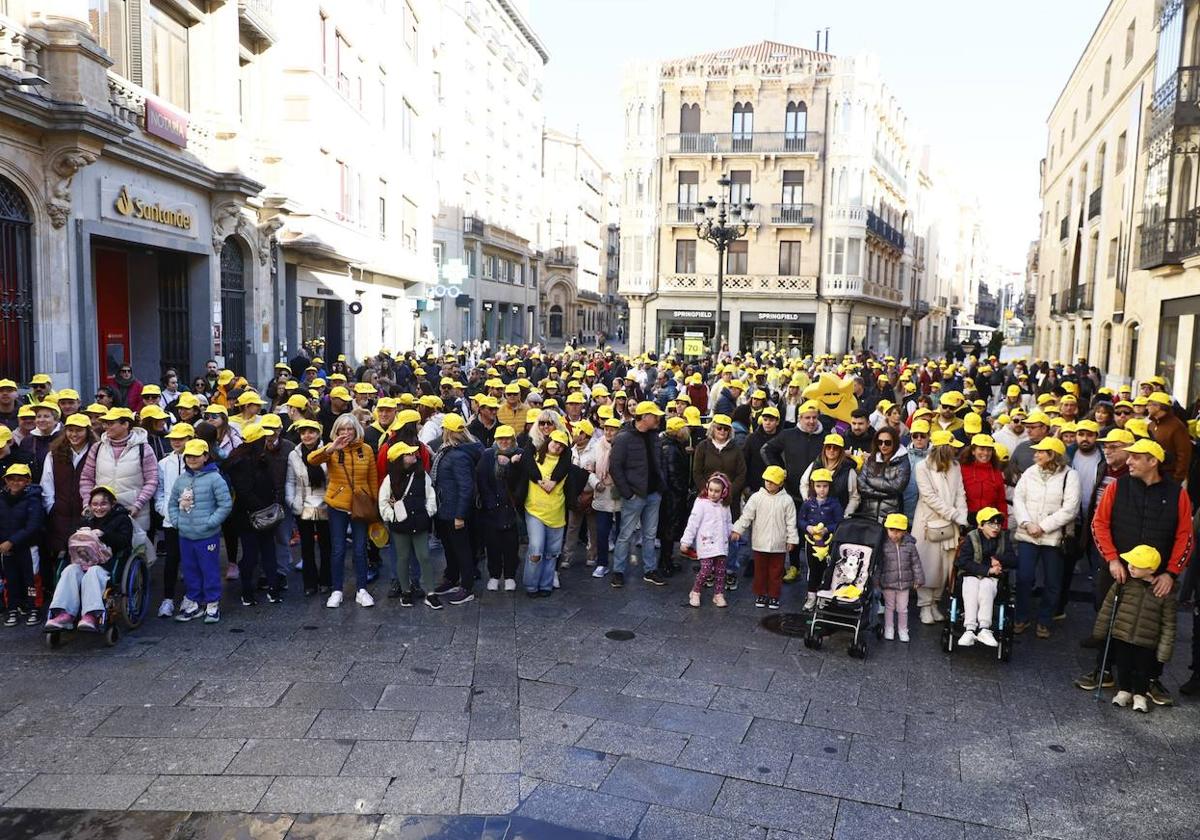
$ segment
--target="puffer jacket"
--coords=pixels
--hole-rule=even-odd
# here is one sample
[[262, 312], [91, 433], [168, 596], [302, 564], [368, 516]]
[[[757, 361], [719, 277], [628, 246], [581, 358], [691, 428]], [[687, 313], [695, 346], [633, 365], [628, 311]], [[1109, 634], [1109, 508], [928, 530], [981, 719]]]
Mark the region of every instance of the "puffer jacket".
[[733, 528], [734, 533], [742, 534], [750, 527], [752, 550], [763, 552], [780, 553], [787, 550], [787, 545], [798, 545], [800, 540], [795, 503], [783, 489], [773, 495], [763, 488], [751, 495]]
[[697, 499], [687, 520], [681, 539], [681, 546], [695, 546], [697, 558], [710, 558], [728, 555], [729, 535], [732, 529], [732, 518], [730, 508], [726, 505], [702, 497]]
[[1113, 638], [1141, 647], [1155, 650], [1157, 661], [1165, 664], [1171, 660], [1176, 637], [1177, 605], [1174, 594], [1161, 598], [1154, 596], [1152, 583], [1148, 580], [1131, 578], [1123, 585], [1113, 584], [1108, 591], [1094, 624], [1092, 634], [1097, 640], [1106, 638], [1116, 593], [1120, 590], [1121, 594], [1113, 629]]
[[877, 566], [877, 582], [882, 588], [892, 590], [907, 590], [925, 585], [924, 570], [919, 556], [914, 538], [909, 534], [905, 534], [898, 544], [889, 538], [884, 541], [881, 560]]
[[330, 452], [327, 447], [321, 447], [308, 455], [308, 463], [327, 466], [327, 481], [324, 496], [327, 505], [345, 513], [351, 513], [353, 491], [360, 488], [375, 496], [378, 488], [375, 454], [367, 444], [358, 441], [339, 451]]
[[[404, 534], [428, 533], [432, 526], [432, 520], [436, 513], [436, 496], [430, 476], [426, 473], [418, 460], [411, 471], [405, 472], [399, 462], [392, 462], [379, 490], [378, 505], [381, 519], [393, 532]], [[404, 521], [397, 522], [397, 511], [402, 507], [404, 511]], [[404, 495], [396, 498], [396, 491]]]
[[[180, 537], [191, 540], [202, 540], [219, 536], [222, 525], [232, 511], [233, 501], [228, 485], [215, 463], [210, 462], [197, 471], [186, 468], [173, 485], [167, 506], [169, 517], [179, 532]], [[185, 512], [180, 507], [180, 500], [184, 491], [192, 490], [193, 502], [191, 510]]]
[[42, 489], [39, 485], [30, 483], [20, 494], [15, 496], [6, 490], [0, 491], [0, 541], [7, 541], [13, 544], [12, 553], [19, 557], [29, 556], [31, 546], [37, 542], [41, 536], [44, 517], [44, 510], [42, 500]]
[[[1035, 464], [1022, 473], [1014, 492], [1014, 515], [1018, 526], [1014, 537], [1017, 541], [1046, 546], [1057, 546], [1062, 543], [1066, 527], [1073, 524], [1079, 509], [1080, 487], [1078, 475], [1071, 467], [1051, 473]], [[1023, 527], [1027, 522], [1040, 527], [1044, 533], [1036, 538], [1027, 533]]]
[[326, 483], [314, 489], [310, 480], [301, 445], [297, 445], [288, 454], [287, 476], [285, 486], [285, 500], [294, 515], [303, 519], [318, 520], [327, 518], [328, 513], [324, 495], [327, 484], [327, 465], [323, 465], [319, 468], [326, 474]]
[[970, 524], [974, 525], [974, 514], [986, 507], [994, 507], [1004, 515], [1007, 524], [1008, 508], [1006, 496], [1006, 486], [1003, 472], [991, 463], [984, 464], [972, 460], [962, 466], [962, 476], [969, 514]]
[[[843, 505], [844, 515], [848, 517], [856, 513], [861, 503], [861, 498], [858, 486], [858, 474], [855, 469], [856, 464], [852, 458], [846, 456], [833, 473], [830, 494]], [[808, 499], [811, 494], [811, 475], [813, 471], [820, 468], [820, 462], [812, 462], [802, 473], [799, 486], [801, 499]]]
[[[636, 430], [635, 426], [631, 423], [622, 428], [618, 433], [612, 445], [609, 460], [610, 474], [622, 498], [645, 497], [648, 493], [652, 472], [660, 488], [662, 483], [658, 465], [656, 443], [653, 438], [658, 434], [654, 431], [643, 433]], [[651, 438], [647, 447], [647, 435]]]
[[967, 533], [967, 538], [961, 541], [954, 566], [964, 575], [978, 577], [985, 577], [989, 574], [992, 556], [1000, 561], [1003, 569], [1015, 568], [1017, 560], [1011, 537], [1008, 531], [1002, 530], [995, 540], [988, 539], [981, 530], [977, 529]]
[[731, 439], [720, 451], [711, 439], [705, 439], [696, 447], [693, 458], [692, 475], [694, 487], [698, 493], [703, 493], [708, 478], [715, 472], [723, 472], [730, 480], [730, 504], [731, 514], [735, 519], [740, 515], [742, 508], [742, 495], [747, 479], [745, 452]]
[[687, 502], [691, 478], [688, 468], [688, 457], [685, 447], [679, 440], [668, 434], [662, 434], [659, 440], [659, 471], [663, 478], [661, 503], [659, 517], [659, 535], [665, 535], [675, 541], [681, 535], [688, 516]]
[[[475, 466], [483, 451], [482, 445], [474, 441], [468, 441], [454, 446], [443, 446], [436, 451], [432, 464], [431, 475], [437, 503], [436, 518], [443, 521], [451, 521], [455, 519], [466, 519], [474, 506], [475, 498]], [[570, 460], [562, 459], [568, 465]]]
[[887, 515], [902, 511], [904, 491], [911, 479], [911, 468], [905, 447], [901, 446], [889, 461], [881, 464], [877, 461], [866, 463], [858, 476], [858, 490], [860, 498], [860, 504], [857, 512], [882, 522]]

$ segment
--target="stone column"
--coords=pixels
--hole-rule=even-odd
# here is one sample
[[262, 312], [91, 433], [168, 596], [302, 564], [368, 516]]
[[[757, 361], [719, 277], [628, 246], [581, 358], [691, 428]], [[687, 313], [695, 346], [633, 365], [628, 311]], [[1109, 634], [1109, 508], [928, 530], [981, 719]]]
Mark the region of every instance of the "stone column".
[[[653, 342], [653, 335], [644, 335], [646, 313], [644, 296], [629, 296], [629, 317], [627, 341], [630, 355], [636, 355], [644, 352], [647, 341]], [[649, 328], [653, 331], [653, 324]]]
[[846, 301], [834, 300], [830, 302], [831, 308], [831, 317], [825, 349], [817, 351], [840, 356], [845, 352], [849, 333], [850, 306]]

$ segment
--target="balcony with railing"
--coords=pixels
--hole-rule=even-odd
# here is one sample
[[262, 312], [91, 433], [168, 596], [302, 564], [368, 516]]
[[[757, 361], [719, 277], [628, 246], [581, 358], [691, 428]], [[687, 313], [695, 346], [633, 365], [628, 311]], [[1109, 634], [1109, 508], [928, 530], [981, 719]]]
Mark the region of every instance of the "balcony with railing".
[[[118, 74], [108, 71], [108, 100], [111, 113], [115, 119], [146, 132], [146, 103], [151, 94]], [[215, 132], [210, 124], [198, 120], [192, 115], [180, 112], [184, 125], [185, 148], [211, 168], [222, 169], [221, 162], [214, 160], [215, 148]], [[241, 166], [244, 161], [238, 160], [233, 164]]]
[[773, 153], [778, 154], [815, 155], [821, 150], [821, 132], [723, 132], [719, 133], [694, 133], [668, 134], [666, 138], [666, 154], [689, 154], [716, 155]]
[[[723, 291], [725, 295], [778, 296], [798, 296], [815, 298], [817, 290], [817, 277], [807, 275], [762, 275], [730, 274], [724, 276]], [[706, 296], [715, 295], [717, 287], [717, 274], [673, 273], [660, 275], [659, 292], [691, 293]]]
[[463, 231], [465, 235], [482, 238], [484, 234], [484, 221], [476, 216], [464, 216], [463, 223]]
[[41, 52], [44, 45], [41, 40], [3, 14], [6, 5], [0, 2], [0, 76], [15, 81], [38, 79], [41, 74]]
[[867, 214], [867, 231], [900, 251], [904, 250], [905, 242], [904, 235], [873, 211], [868, 209]]
[[545, 261], [547, 266], [572, 267], [578, 266], [579, 262], [575, 247], [557, 246], [547, 250], [545, 253]]
[[907, 180], [895, 165], [877, 148], [874, 151], [874, 159], [876, 164], [884, 173], [891, 180], [905, 192], [907, 189]]
[[1090, 220], [1099, 216], [1101, 212], [1102, 200], [1102, 188], [1098, 188], [1089, 195], [1088, 210], [1088, 214], [1087, 218]]
[[1196, 217], [1167, 218], [1158, 222], [1140, 227], [1139, 269], [1148, 269], [1181, 264], [1184, 258], [1200, 254], [1200, 231]]
[[238, 0], [239, 25], [243, 33], [247, 34], [252, 41], [258, 41], [268, 45], [276, 43], [277, 38], [277, 32], [275, 24], [274, 0]]
[[790, 204], [771, 204], [771, 224], [779, 226], [811, 226], [815, 223], [814, 205], [810, 203]]
[[860, 275], [840, 274], [827, 274], [822, 276], [822, 293], [825, 297], [846, 299], [852, 298], [897, 304], [902, 304], [905, 296], [902, 291], [867, 279]]
[[680, 204], [672, 203], [667, 205], [666, 213], [663, 220], [666, 225], [671, 226], [688, 226], [693, 225], [698, 221], [695, 211], [696, 204]]
[[846, 224], [851, 224], [862, 226], [866, 224], [868, 210], [864, 205], [833, 205], [829, 210], [829, 217], [832, 222]]

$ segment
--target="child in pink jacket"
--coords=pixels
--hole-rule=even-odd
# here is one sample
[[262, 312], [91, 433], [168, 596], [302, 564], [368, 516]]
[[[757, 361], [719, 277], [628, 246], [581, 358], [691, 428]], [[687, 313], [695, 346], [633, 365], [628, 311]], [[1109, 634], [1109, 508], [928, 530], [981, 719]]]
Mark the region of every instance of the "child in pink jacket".
[[706, 483], [705, 493], [697, 497], [681, 540], [681, 550], [694, 546], [701, 566], [689, 597], [689, 606], [700, 607], [700, 592], [705, 580], [715, 580], [713, 606], [723, 607], [727, 605], [724, 595], [729, 537], [732, 526], [730, 507], [730, 497], [731, 481], [723, 473], [717, 472], [712, 474]]

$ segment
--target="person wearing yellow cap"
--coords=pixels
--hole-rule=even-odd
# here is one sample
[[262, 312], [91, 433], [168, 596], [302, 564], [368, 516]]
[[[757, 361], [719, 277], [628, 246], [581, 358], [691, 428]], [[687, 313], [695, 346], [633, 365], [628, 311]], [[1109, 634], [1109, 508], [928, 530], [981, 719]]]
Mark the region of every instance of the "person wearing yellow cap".
[[839, 500], [830, 495], [834, 476], [830, 470], [822, 467], [811, 471], [806, 484], [812, 488], [800, 505], [798, 512], [798, 529], [804, 543], [800, 550], [805, 561], [793, 563], [786, 571], [783, 579], [786, 584], [801, 578], [801, 565], [806, 565], [807, 575], [802, 583], [801, 590], [805, 595], [804, 610], [811, 610], [816, 603], [816, 593], [820, 588], [828, 563], [827, 559], [834, 533], [844, 518], [844, 509]]
[[526, 424], [525, 416], [529, 409], [528, 404], [523, 400], [521, 386], [515, 381], [505, 386], [503, 394], [503, 401], [497, 412], [497, 419], [500, 424], [511, 426], [518, 437], [524, 432]]
[[324, 499], [327, 480], [327, 466], [310, 464], [307, 457], [322, 447], [322, 427], [315, 419], [301, 415], [294, 418], [287, 436], [297, 445], [288, 453], [285, 499], [294, 517], [300, 538], [301, 567], [304, 595], [310, 597], [319, 593], [328, 594], [332, 586], [330, 562], [331, 549], [328, 519], [328, 507]]
[[1106, 644], [1107, 662], [1116, 666], [1114, 705], [1123, 708], [1131, 706], [1135, 711], [1149, 713], [1151, 704], [1164, 705], [1155, 690], [1164, 664], [1169, 662], [1173, 653], [1176, 636], [1178, 605], [1174, 595], [1158, 596], [1154, 582], [1164, 561], [1160, 551], [1152, 545], [1142, 543], [1120, 552], [1118, 564], [1127, 575], [1122, 585], [1109, 587], [1093, 625], [1092, 636], [1097, 644]]
[[15, 381], [4, 377], [0, 382], [0, 424], [5, 426], [12, 430], [17, 427], [18, 393], [18, 387]]
[[4, 620], [5, 626], [13, 627], [23, 618], [28, 625], [35, 625], [40, 621], [31, 595], [35, 582], [31, 549], [41, 541], [44, 513], [41, 488], [33, 483], [29, 465], [22, 462], [8, 464], [4, 472], [5, 493], [1, 502], [3, 515], [0, 519], [0, 559], [4, 576], [8, 611]]
[[524, 509], [528, 544], [523, 583], [526, 593], [530, 598], [549, 597], [557, 586], [557, 564], [563, 549], [563, 540], [567, 522], [567, 501], [566, 484], [571, 470], [570, 437], [566, 431], [556, 428], [547, 435], [539, 434], [540, 442], [526, 449], [517, 465], [512, 484], [517, 509]]
[[633, 409], [634, 420], [618, 434], [612, 445], [609, 460], [609, 468], [622, 502], [622, 520], [614, 551], [610, 585], [615, 588], [623, 587], [634, 531], [641, 524], [641, 558], [644, 570], [643, 581], [656, 586], [666, 586], [666, 578], [659, 570], [659, 558], [655, 545], [662, 494], [662, 481], [657, 462], [657, 433], [664, 411], [652, 401], [642, 401]]
[[145, 429], [137, 426], [132, 411], [127, 408], [113, 408], [101, 417], [105, 430], [99, 441], [89, 452], [82, 465], [79, 481], [81, 498], [85, 503], [92, 489], [99, 483], [113, 488], [118, 502], [126, 508], [136, 525], [144, 531], [149, 529], [151, 521], [151, 506], [158, 484], [158, 461]]
[[918, 588], [917, 604], [920, 609], [920, 619], [923, 624], [932, 624], [945, 620], [938, 605], [951, 568], [961, 529], [968, 525], [967, 506], [961, 471], [955, 451], [956, 437], [950, 431], [937, 428], [936, 423], [930, 436], [929, 454], [915, 467], [918, 496], [912, 523], [912, 531], [922, 563], [925, 584]]
[[691, 439], [690, 429], [682, 416], [671, 416], [666, 419], [665, 428], [658, 441], [658, 456], [661, 484], [661, 499], [658, 523], [658, 535], [660, 547], [659, 572], [666, 577], [671, 577], [678, 569], [675, 559], [675, 546], [682, 536], [689, 515], [688, 498], [693, 479], [688, 449]]
[[1166, 457], [1164, 468], [1167, 475], [1180, 484], [1186, 480], [1191, 463], [1193, 444], [1185, 423], [1174, 413], [1172, 396], [1164, 391], [1159, 390], [1151, 393], [1147, 399], [1147, 409], [1152, 437], [1164, 450]]
[[1034, 618], [1031, 603], [1031, 594], [1038, 567], [1042, 567], [1044, 583], [1036, 617], [1038, 638], [1049, 638], [1051, 620], [1059, 608], [1060, 594], [1063, 578], [1064, 542], [1072, 538], [1080, 510], [1080, 476], [1068, 466], [1066, 447], [1061, 440], [1048, 436], [1030, 446], [1036, 463], [1022, 473], [1015, 487], [1013, 509], [1016, 526], [1015, 539], [1017, 543], [1017, 604], [1013, 632], [1023, 633]]
[[[402, 441], [390, 445], [383, 454], [386, 459], [378, 500], [379, 514], [391, 533], [390, 558], [387, 564], [391, 580], [388, 593], [388, 598], [399, 598], [402, 607], [411, 607], [427, 598], [429, 606], [440, 605], [438, 598], [432, 594], [435, 586], [434, 572], [429, 555], [429, 539], [437, 506], [436, 493], [431, 479], [423, 465], [419, 444]], [[411, 565], [413, 559], [418, 564], [415, 573]]]
[[762, 474], [763, 486], [749, 497], [730, 534], [731, 541], [740, 540], [743, 533], [749, 530], [754, 564], [753, 590], [758, 608], [779, 609], [785, 560], [787, 556], [800, 543], [796, 505], [785, 489], [786, 471], [781, 467], [773, 465], [767, 467]]
[[45, 460], [52, 444], [61, 434], [62, 428], [57, 407], [48, 401], [43, 401], [33, 406], [34, 418], [33, 428], [20, 439], [19, 449], [29, 455], [34, 484], [40, 483]]
[[[432, 463], [431, 472], [438, 504], [434, 527], [445, 551], [446, 565], [443, 580], [433, 589], [430, 607], [439, 608], [443, 599], [456, 606], [474, 601], [475, 557], [468, 530], [476, 484], [475, 468], [484, 447], [471, 435], [461, 414], [447, 413], [441, 416], [441, 441]], [[420, 439], [424, 442], [430, 421], [421, 426]]]
[[962, 619], [964, 631], [955, 643], [965, 647], [978, 643], [994, 648], [1000, 644], [992, 632], [994, 606], [997, 593], [999, 578], [1006, 570], [1016, 567], [1017, 561], [1012, 542], [1005, 526], [1006, 514], [996, 507], [988, 506], [973, 513], [972, 521], [977, 527], [970, 531], [960, 544], [955, 564], [959, 578], [962, 596]]
[[504, 592], [514, 592], [517, 588], [516, 574], [519, 563], [519, 521], [524, 513], [514, 503], [508, 480], [511, 475], [515, 476], [525, 455], [518, 443], [516, 430], [511, 425], [501, 424], [494, 431], [494, 443], [481, 454], [476, 474], [476, 492], [479, 502], [476, 515], [487, 553], [488, 578], [487, 591], [499, 591], [502, 584]]
[[905, 514], [893, 511], [885, 517], [883, 522], [888, 538], [884, 545], [878, 573], [884, 601], [884, 640], [892, 640], [898, 636], [900, 642], [909, 643], [908, 618], [910, 592], [924, 584], [923, 569], [914, 538], [908, 533], [909, 521]]

